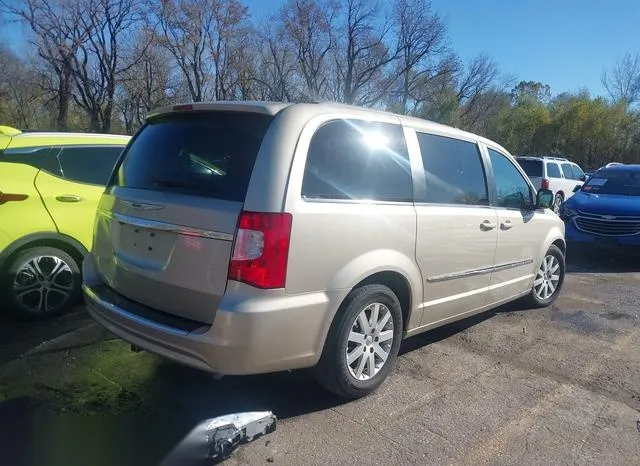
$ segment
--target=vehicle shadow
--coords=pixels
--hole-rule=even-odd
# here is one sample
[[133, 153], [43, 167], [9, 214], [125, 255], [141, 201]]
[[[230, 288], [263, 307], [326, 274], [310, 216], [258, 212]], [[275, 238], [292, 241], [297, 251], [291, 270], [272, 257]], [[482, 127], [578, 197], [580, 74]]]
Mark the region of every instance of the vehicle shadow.
[[[25, 455], [47, 455], [46, 464], [140, 465], [157, 464], [192, 430], [204, 420], [230, 413], [252, 411], [272, 411], [280, 420], [332, 409], [349, 402], [328, 392], [317, 384], [308, 370], [251, 376], [215, 378], [209, 374], [173, 363], [159, 360], [154, 372], [144, 384], [132, 393], [123, 390], [121, 398], [131, 406], [130, 411], [119, 409], [120, 414], [112, 414], [108, 402], [101, 408], [99, 399], [92, 403], [93, 415], [70, 411], [64, 405], [66, 397], [61, 398], [57, 406], [47, 405], [45, 401], [24, 397], [0, 402], [0, 458], [12, 460], [6, 464], [42, 464]], [[423, 347], [446, 339], [495, 315], [494, 311], [466, 319], [405, 340], [400, 351], [401, 356]], [[55, 436], [55, 445], [51, 444], [51, 432], [62, 432]]]
[[[137, 464], [156, 464], [193, 429], [204, 420], [229, 413], [270, 410], [281, 420], [335, 408], [348, 402], [326, 391], [315, 382], [308, 370], [252, 376], [215, 378], [209, 374], [160, 360], [143, 387], [136, 387], [133, 394], [123, 387], [121, 397], [131, 410], [116, 410], [122, 414], [113, 414], [111, 405], [96, 400], [92, 405], [92, 416], [81, 411], [71, 412], [64, 406], [64, 398], [59, 406], [48, 406], [41, 400], [26, 397], [2, 401], [2, 387], [0, 382], [0, 458], [12, 460], [6, 464], [40, 464], [25, 456], [27, 451], [60, 456], [56, 462], [51, 455], [45, 464]], [[11, 322], [10, 326], [0, 325], [0, 363], [46, 340], [81, 327], [91, 320], [84, 310], [78, 310], [55, 321], [27, 322]], [[497, 314], [527, 310], [522, 303], [518, 301], [406, 339], [401, 346], [400, 356], [444, 340], [492, 318]], [[601, 257], [569, 257], [568, 273], [590, 272], [611, 273], [640, 270], [640, 264], [626, 258], [611, 258], [604, 262]], [[52, 432], [64, 432], [55, 438], [55, 447], [48, 442]]]
[[612, 274], [640, 272], [640, 250], [638, 255], [630, 255], [615, 251], [611, 252], [589, 251], [579, 250], [577, 251], [569, 251], [567, 258], [567, 273], [595, 273]]
[[0, 312], [0, 365], [12, 360], [26, 353], [30, 350], [43, 343], [59, 337], [67, 333], [72, 332], [92, 323], [92, 320], [83, 307], [79, 307], [61, 316], [39, 320], [23, 320], [17, 319], [5, 312]]

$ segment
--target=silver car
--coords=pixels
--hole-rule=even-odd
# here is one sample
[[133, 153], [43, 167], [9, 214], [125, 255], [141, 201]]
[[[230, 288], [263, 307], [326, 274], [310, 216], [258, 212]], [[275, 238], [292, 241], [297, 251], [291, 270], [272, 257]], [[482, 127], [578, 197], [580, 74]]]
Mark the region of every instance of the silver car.
[[524, 297], [532, 307], [548, 306], [559, 294], [565, 274], [564, 223], [549, 209], [554, 198], [548, 190], [536, 191], [520, 167], [504, 148], [488, 140], [453, 128], [418, 119], [333, 103], [218, 102], [181, 105], [153, 111], [125, 150], [102, 197], [95, 224], [93, 249], [83, 264], [83, 287], [90, 314], [102, 325], [132, 345], [186, 365], [219, 374], [252, 374], [313, 367], [320, 384], [341, 396], [353, 399], [373, 392], [392, 371], [402, 339]]

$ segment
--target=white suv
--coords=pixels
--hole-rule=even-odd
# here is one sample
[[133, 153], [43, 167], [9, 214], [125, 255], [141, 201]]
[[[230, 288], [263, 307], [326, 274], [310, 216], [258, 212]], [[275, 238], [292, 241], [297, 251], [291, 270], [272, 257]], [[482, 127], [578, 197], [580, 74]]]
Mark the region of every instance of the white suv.
[[573, 191], [576, 185], [585, 181], [585, 174], [581, 167], [565, 158], [546, 156], [518, 156], [516, 159], [518, 163], [523, 169], [537, 189], [550, 189], [554, 194], [553, 210], [557, 214], [562, 203], [573, 195]]

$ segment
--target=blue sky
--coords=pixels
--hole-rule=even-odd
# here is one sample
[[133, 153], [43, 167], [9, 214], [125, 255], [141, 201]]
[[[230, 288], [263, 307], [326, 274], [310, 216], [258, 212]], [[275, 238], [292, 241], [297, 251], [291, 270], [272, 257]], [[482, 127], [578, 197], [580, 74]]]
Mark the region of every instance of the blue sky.
[[[550, 85], [554, 94], [566, 91], [576, 91], [583, 87], [588, 89], [595, 95], [605, 94], [600, 79], [603, 67], [610, 67], [626, 52], [640, 52], [640, 0], [432, 0], [432, 9], [446, 19], [451, 43], [455, 50], [465, 59], [480, 53], [486, 53], [496, 61], [503, 72], [518, 79], [541, 81]], [[284, 0], [244, 0], [249, 6], [254, 18], [261, 19], [279, 7]], [[16, 46], [20, 40], [19, 28], [12, 26], [5, 29], [5, 36]]]
[[[554, 94], [567, 91], [576, 91], [584, 87], [595, 95], [605, 94], [600, 80], [603, 67], [611, 68], [617, 59], [628, 52], [640, 52], [640, 0], [432, 0], [432, 9], [446, 19], [452, 47], [465, 59], [481, 53], [486, 53], [496, 61], [503, 72], [519, 79], [540, 81], [550, 85]], [[283, 0], [247, 0], [248, 4], [257, 18], [277, 8]]]

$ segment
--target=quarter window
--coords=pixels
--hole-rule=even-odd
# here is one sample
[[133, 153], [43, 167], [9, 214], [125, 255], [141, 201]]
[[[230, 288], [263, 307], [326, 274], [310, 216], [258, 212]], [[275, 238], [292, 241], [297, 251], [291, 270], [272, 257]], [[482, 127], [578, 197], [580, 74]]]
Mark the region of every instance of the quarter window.
[[402, 129], [399, 125], [351, 120], [335, 120], [325, 124], [318, 129], [312, 138], [309, 147], [302, 187], [302, 197], [309, 199], [363, 200], [410, 202], [414, 199], [409, 158]]
[[551, 178], [561, 178], [562, 176], [558, 164], [552, 162], [548, 162], [547, 165], [547, 176]]
[[572, 165], [573, 179], [576, 180], [580, 180], [584, 175], [584, 173], [581, 168], [577, 165]]
[[510, 160], [505, 156], [490, 148], [488, 151], [493, 170], [496, 189], [496, 207], [520, 209], [528, 209], [532, 208], [534, 204], [532, 192], [530, 186], [520, 172]]
[[117, 160], [123, 149], [121, 146], [103, 147], [92, 147], [64, 147], [58, 157], [61, 166], [64, 178], [74, 181], [91, 184], [100, 185], [106, 185], [110, 177]]
[[566, 179], [575, 179], [573, 171], [572, 164], [568, 163], [564, 163], [561, 165], [563, 174]]
[[424, 133], [417, 133], [424, 167], [426, 186], [426, 202], [438, 204], [488, 205], [488, 198], [485, 174], [480, 153], [476, 144], [469, 142], [442, 136]]

